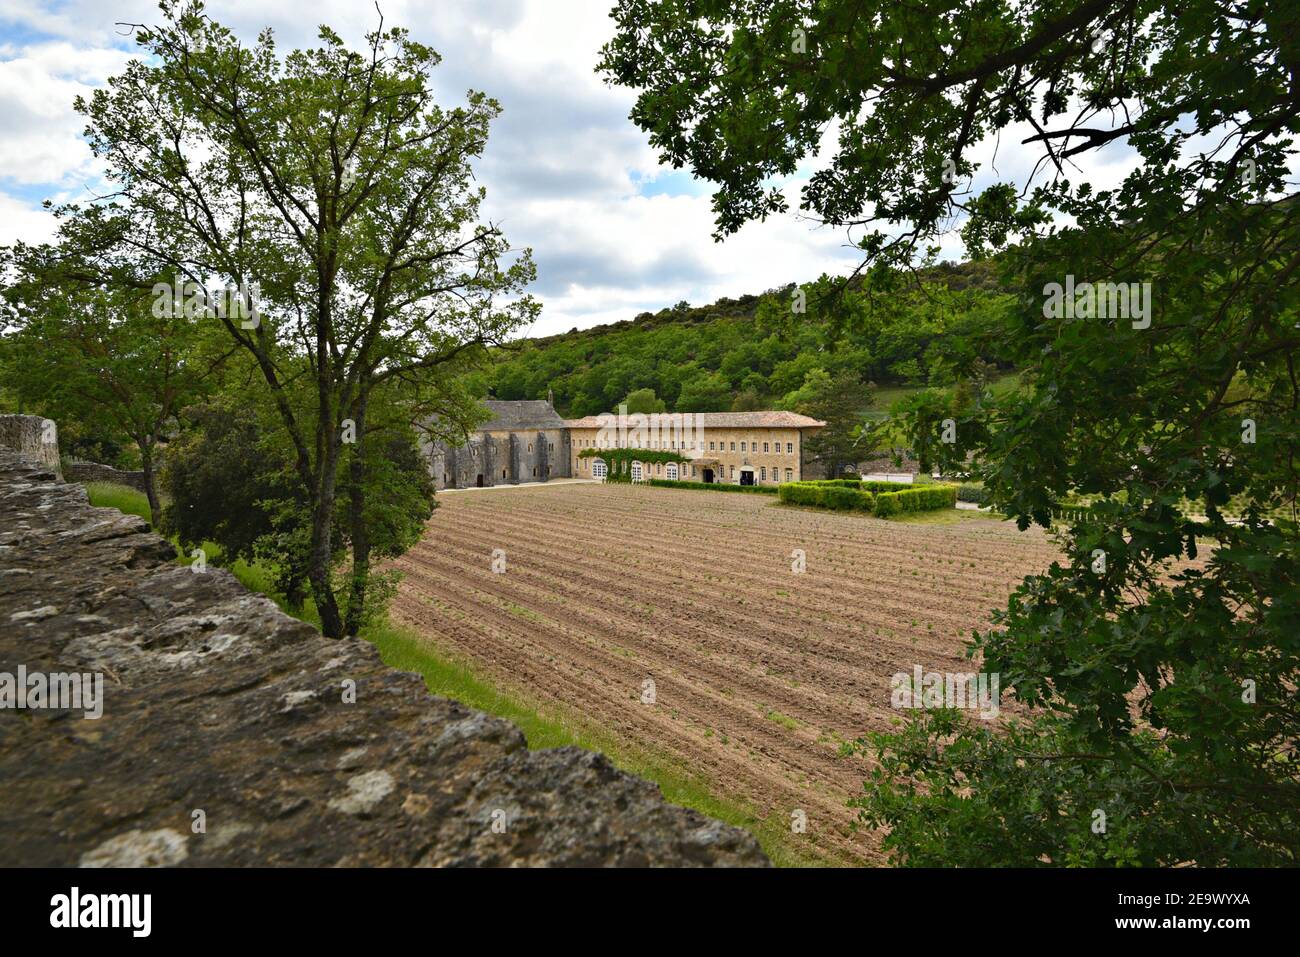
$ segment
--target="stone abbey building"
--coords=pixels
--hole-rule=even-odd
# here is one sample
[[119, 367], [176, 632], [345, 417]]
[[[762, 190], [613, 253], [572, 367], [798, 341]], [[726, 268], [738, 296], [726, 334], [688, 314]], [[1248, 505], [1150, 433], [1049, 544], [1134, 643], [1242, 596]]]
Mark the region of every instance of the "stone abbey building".
[[429, 448], [430, 470], [436, 488], [480, 487], [543, 481], [571, 475], [570, 441], [566, 425], [548, 400], [507, 401], [486, 400], [484, 404], [492, 414], [492, 418], [470, 434], [465, 443], [459, 447], [440, 441]]
[[665, 417], [689, 422], [687, 429], [621, 432], [610, 427], [611, 416], [594, 416], [573, 420], [562, 420], [549, 400], [506, 401], [486, 400], [492, 419], [474, 431], [460, 447], [438, 442], [429, 449], [430, 470], [437, 488], [459, 488], [542, 482], [557, 478], [604, 479], [607, 465], [597, 454], [581, 455], [584, 449], [624, 447], [677, 452], [691, 459], [688, 463], [632, 463], [633, 480], [658, 479], [751, 485], [767, 485], [804, 478], [804, 438], [826, 423], [788, 411], [701, 413]]

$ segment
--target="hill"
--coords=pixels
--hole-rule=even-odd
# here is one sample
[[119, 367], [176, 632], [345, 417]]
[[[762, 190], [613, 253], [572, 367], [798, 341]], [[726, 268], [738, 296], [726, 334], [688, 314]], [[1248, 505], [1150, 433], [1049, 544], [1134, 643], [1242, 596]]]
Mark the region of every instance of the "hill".
[[836, 317], [822, 304], [835, 281], [827, 277], [805, 286], [807, 310], [801, 314], [793, 312], [794, 285], [696, 307], [684, 303], [618, 323], [520, 342], [499, 351], [498, 362], [485, 377], [484, 388], [499, 399], [540, 399], [552, 391], [558, 411], [571, 418], [609, 411], [631, 396], [633, 411], [696, 411], [792, 407], [810, 374], [848, 375], [864, 383], [862, 412], [878, 406], [865, 384], [879, 385], [881, 395], [899, 396], [922, 386], [950, 384], [954, 369], [979, 361], [1001, 372], [993, 326], [1013, 300], [997, 283], [992, 266], [984, 262], [937, 266], [922, 273], [920, 285], [889, 292], [871, 292], [852, 282]]

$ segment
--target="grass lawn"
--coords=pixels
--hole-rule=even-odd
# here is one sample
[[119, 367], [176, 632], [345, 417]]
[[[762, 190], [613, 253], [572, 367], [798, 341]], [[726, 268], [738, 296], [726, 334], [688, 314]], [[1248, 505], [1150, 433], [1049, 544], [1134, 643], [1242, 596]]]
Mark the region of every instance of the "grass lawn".
[[[386, 620], [366, 628], [360, 636], [378, 647], [383, 661], [394, 669], [421, 674], [430, 693], [458, 700], [471, 707], [510, 720], [522, 729], [531, 750], [572, 745], [605, 753], [619, 768], [658, 784], [666, 800], [748, 830], [756, 836], [772, 861], [779, 866], [812, 866], [835, 863], [809, 858], [795, 850], [784, 820], [764, 821], [746, 806], [716, 798], [689, 770], [647, 748], [638, 750], [617, 746], [613, 737], [575, 717], [536, 706], [495, 686], [463, 663], [439, 652], [427, 637]], [[290, 609], [273, 589], [274, 573], [265, 567], [240, 560], [228, 569], [250, 590], [270, 597], [287, 613], [319, 628], [319, 617], [310, 598], [300, 610]], [[85, 484], [92, 506], [109, 507], [150, 520], [147, 498], [136, 489], [112, 483], [97, 482]], [[212, 542], [203, 547], [213, 565], [220, 559], [220, 549]], [[178, 562], [188, 563], [192, 560], [178, 549]]]
[[90, 482], [84, 484], [93, 506], [115, 508], [125, 513], [137, 515], [149, 523], [151, 517], [147, 498], [144, 494], [131, 487], [109, 482]]
[[1005, 516], [986, 510], [946, 508], [919, 512], [903, 513], [891, 516], [884, 520], [905, 524], [928, 525], [951, 525], [971, 521], [1006, 521]]

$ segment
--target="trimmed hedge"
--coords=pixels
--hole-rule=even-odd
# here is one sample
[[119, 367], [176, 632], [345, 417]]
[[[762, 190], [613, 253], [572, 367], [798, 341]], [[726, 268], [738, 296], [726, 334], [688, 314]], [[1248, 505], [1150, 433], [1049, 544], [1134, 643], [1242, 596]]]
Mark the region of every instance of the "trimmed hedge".
[[958, 486], [958, 490], [957, 497], [959, 501], [977, 504], [982, 506], [987, 503], [989, 496], [988, 492], [983, 486], [968, 483], [964, 483]]
[[846, 510], [871, 511], [874, 498], [870, 493], [861, 491], [857, 488], [835, 483], [808, 483], [783, 483], [777, 488], [780, 501], [792, 504], [807, 505], [835, 510]]
[[770, 494], [777, 494], [778, 488], [773, 486], [754, 485], [746, 486], [737, 484], [721, 483], [709, 483], [690, 481], [677, 481], [665, 479], [647, 479], [639, 483], [658, 487], [695, 489], [702, 490]]
[[783, 483], [778, 488], [779, 499], [784, 503], [817, 507], [833, 510], [854, 510], [872, 512], [881, 518], [894, 514], [955, 507], [957, 499], [957, 486], [936, 484], [920, 486], [903, 486], [897, 483], [860, 482], [854, 488], [844, 484], [844, 480], [834, 480], [827, 482], [809, 482]]
[[956, 507], [957, 486], [932, 484], [890, 493], [881, 493], [876, 496], [876, 515], [883, 516], [904, 512], [914, 512]]
[[859, 479], [835, 479], [831, 480], [808, 480], [789, 484], [795, 484], [828, 488], [833, 487], [845, 487], [873, 493], [880, 492], [891, 492], [913, 488], [920, 486], [908, 483], [881, 481], [867, 481]]

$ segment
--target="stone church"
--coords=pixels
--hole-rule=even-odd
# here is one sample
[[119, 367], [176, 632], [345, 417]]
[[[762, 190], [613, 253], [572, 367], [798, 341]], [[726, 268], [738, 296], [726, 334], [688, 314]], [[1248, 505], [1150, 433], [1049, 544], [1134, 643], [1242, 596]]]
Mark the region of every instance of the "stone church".
[[465, 443], [457, 447], [440, 441], [429, 448], [430, 470], [436, 489], [493, 486], [547, 481], [552, 478], [571, 477], [570, 436], [564, 420], [556, 413], [551, 401], [539, 400], [508, 401], [484, 400], [484, 404], [492, 414], [492, 418], [472, 432]]

